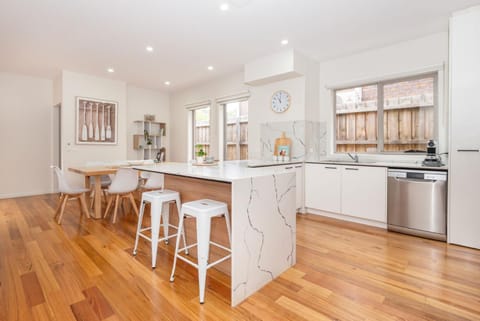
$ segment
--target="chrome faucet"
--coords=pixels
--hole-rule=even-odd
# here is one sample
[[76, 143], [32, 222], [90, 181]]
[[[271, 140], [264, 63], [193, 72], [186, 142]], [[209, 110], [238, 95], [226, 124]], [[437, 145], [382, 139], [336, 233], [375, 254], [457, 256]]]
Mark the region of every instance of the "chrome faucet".
[[359, 159], [358, 154], [353, 155], [349, 153], [346, 154], [356, 163], [360, 162], [359, 161]]

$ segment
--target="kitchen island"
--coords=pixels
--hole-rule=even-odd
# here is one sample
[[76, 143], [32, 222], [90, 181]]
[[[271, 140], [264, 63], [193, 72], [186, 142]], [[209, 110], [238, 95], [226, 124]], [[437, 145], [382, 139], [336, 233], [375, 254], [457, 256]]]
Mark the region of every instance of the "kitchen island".
[[[182, 203], [202, 198], [208, 198], [228, 203], [232, 230], [232, 259], [219, 265], [219, 269], [231, 276], [231, 305], [235, 306], [296, 263], [296, 244], [295, 173], [267, 167], [249, 169], [247, 161], [229, 161], [206, 166], [198, 166], [188, 163], [163, 163], [144, 166], [135, 166], [137, 170], [156, 172], [165, 174], [165, 188], [180, 192]], [[223, 221], [213, 221], [211, 240], [228, 245]], [[190, 226], [186, 226], [187, 239], [192, 239], [194, 226], [192, 221]], [[211, 247], [212, 255], [216, 254]], [[171, 215], [171, 219], [177, 216]]]

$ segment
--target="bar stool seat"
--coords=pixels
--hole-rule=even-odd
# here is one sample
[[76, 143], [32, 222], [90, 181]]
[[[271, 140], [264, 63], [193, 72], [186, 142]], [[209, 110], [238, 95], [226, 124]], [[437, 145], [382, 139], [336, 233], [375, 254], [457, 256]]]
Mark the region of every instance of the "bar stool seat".
[[[174, 282], [174, 277], [177, 259], [180, 259], [198, 269], [199, 294], [200, 304], [204, 303], [206, 277], [207, 269], [224, 261], [231, 257], [231, 249], [217, 243], [210, 241], [211, 219], [214, 217], [225, 216], [227, 230], [229, 242], [231, 247], [231, 234], [228, 207], [226, 203], [216, 201], [208, 199], [203, 199], [195, 201], [189, 202], [182, 204], [180, 218], [179, 229], [183, 229], [183, 226], [185, 217], [192, 217], [196, 219], [197, 243], [185, 246], [184, 248], [179, 248], [180, 238], [177, 236], [174, 260], [170, 281]], [[209, 264], [208, 262], [209, 256], [209, 245], [213, 245], [226, 251], [228, 254]], [[187, 250], [197, 245], [198, 264], [178, 254], [183, 250]]]
[[[137, 251], [139, 236], [151, 242], [152, 268], [156, 268], [156, 259], [159, 242], [164, 241], [167, 245], [169, 239], [178, 236], [180, 230], [183, 238], [185, 246], [185, 234], [183, 230], [183, 225], [181, 231], [179, 226], [176, 226], [169, 223], [169, 205], [172, 201], [176, 203], [180, 223], [180, 215], [181, 203], [179, 193], [175, 191], [162, 189], [162, 190], [151, 191], [142, 193], [142, 196], [140, 210], [137, 227], [135, 243], [133, 251], [133, 255], [137, 255]], [[142, 227], [143, 216], [146, 203], [151, 203], [151, 227]], [[175, 228], [178, 232], [169, 236], [169, 227]], [[164, 230], [164, 236], [159, 238], [160, 229], [162, 226]], [[143, 232], [151, 230], [150, 237], [143, 233]], [[186, 248], [184, 253], [188, 254], [188, 250]]]

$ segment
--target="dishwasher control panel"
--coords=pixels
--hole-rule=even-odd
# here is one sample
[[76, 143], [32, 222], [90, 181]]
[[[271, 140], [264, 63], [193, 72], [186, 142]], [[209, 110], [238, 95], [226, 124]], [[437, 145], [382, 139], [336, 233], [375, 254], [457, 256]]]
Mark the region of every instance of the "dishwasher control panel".
[[394, 169], [388, 169], [388, 177], [402, 178], [407, 179], [430, 180], [434, 180], [447, 181], [447, 173], [438, 171], [418, 171], [414, 170]]

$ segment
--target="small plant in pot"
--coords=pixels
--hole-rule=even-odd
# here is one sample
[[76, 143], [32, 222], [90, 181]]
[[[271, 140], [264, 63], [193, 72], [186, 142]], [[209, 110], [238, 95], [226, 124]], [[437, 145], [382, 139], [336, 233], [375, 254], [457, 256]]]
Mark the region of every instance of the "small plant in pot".
[[144, 130], [144, 138], [146, 145], [150, 147], [152, 144], [152, 138], [147, 130]]
[[196, 157], [197, 164], [198, 163], [203, 163], [204, 159], [207, 154], [206, 154], [204, 146], [200, 144], [198, 144], [195, 146], [196, 152], [195, 151]]

